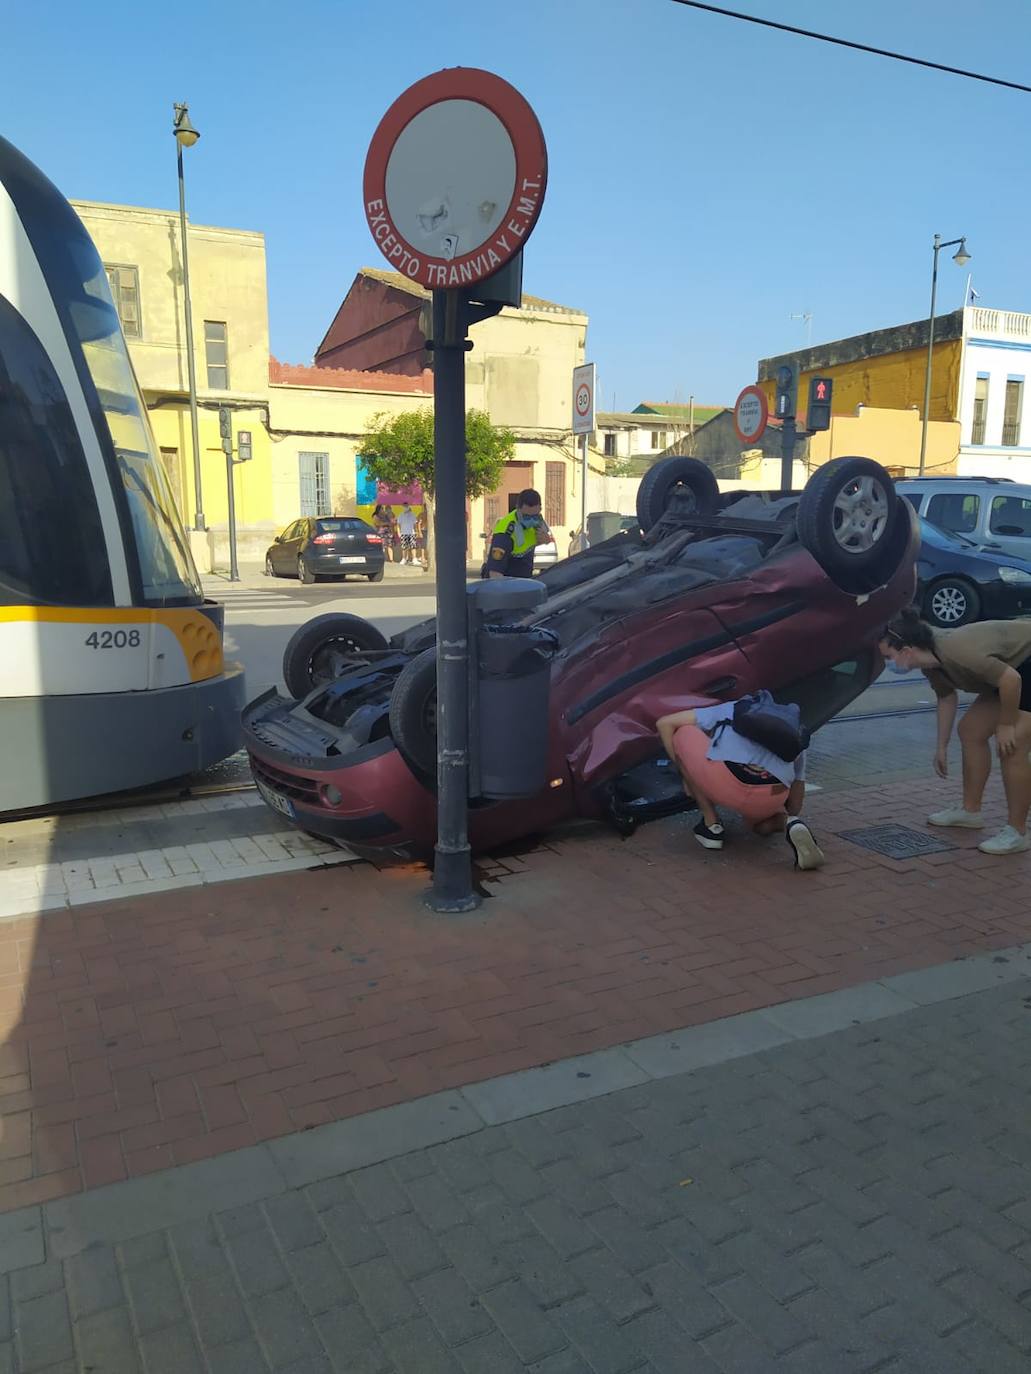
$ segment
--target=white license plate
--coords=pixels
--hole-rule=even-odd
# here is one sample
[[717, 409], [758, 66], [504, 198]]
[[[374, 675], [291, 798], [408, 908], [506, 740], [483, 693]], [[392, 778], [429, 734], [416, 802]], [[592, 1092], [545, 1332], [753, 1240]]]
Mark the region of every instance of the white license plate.
[[256, 785], [261, 796], [268, 806], [287, 817], [293, 819], [295, 814], [293, 804], [289, 799], [270, 789], [261, 782], [256, 780]]
[[343, 556], [339, 557], [339, 564], [354, 564], [363, 563], [367, 560], [362, 556]]

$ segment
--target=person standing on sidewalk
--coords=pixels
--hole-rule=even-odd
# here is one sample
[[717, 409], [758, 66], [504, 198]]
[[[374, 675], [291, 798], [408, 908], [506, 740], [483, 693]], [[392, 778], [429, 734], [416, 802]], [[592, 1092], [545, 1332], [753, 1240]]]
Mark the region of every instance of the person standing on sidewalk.
[[382, 538], [385, 557], [386, 561], [393, 562], [394, 517], [390, 507], [378, 504], [373, 511], [372, 520], [375, 528]]
[[783, 833], [795, 856], [795, 867], [804, 870], [818, 869], [826, 859], [807, 823], [799, 818], [805, 795], [806, 750], [802, 749], [791, 763], [734, 729], [736, 701], [675, 713], [659, 718], [655, 726], [667, 755], [679, 769], [686, 791], [699, 808], [702, 818], [693, 831], [698, 842], [705, 849], [722, 850], [726, 833], [715, 808], [717, 804], [739, 812], [759, 835]]
[[942, 779], [948, 776], [947, 752], [958, 709], [958, 690], [976, 693], [976, 698], [966, 712], [958, 728], [962, 753], [962, 806], [933, 813], [927, 820], [934, 826], [981, 829], [984, 825], [981, 809], [983, 794], [991, 769], [991, 738], [995, 738], [1008, 810], [1008, 823], [1000, 832], [977, 846], [983, 853], [1001, 856], [1031, 849], [1027, 828], [1031, 791], [1031, 621], [985, 621], [950, 630], [935, 630], [910, 608], [888, 624], [880, 644], [881, 653], [895, 673], [922, 669], [937, 698], [937, 744], [933, 767]]
[[417, 517], [411, 508], [410, 503], [406, 501], [401, 512], [397, 518], [397, 526], [401, 544], [401, 560], [404, 564], [411, 565], [415, 562], [415, 536], [417, 524]]
[[541, 497], [534, 489], [526, 489], [519, 493], [515, 508], [495, 523], [491, 541], [481, 575], [488, 578], [515, 577], [528, 578], [533, 576], [536, 546], [553, 542], [553, 536], [541, 513]]

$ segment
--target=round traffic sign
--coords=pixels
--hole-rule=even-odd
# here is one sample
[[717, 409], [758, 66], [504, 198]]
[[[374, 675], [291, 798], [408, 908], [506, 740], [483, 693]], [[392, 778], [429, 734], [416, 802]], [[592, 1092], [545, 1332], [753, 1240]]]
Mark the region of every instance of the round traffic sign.
[[736, 401], [734, 411], [734, 427], [740, 442], [748, 444], [756, 442], [766, 429], [769, 416], [768, 403], [764, 392], [758, 386], [752, 385], [743, 389]]
[[547, 153], [543, 134], [533, 110], [521, 94], [499, 76], [478, 69], [460, 68], [440, 71], [416, 83], [398, 98], [383, 117], [371, 141], [364, 170], [364, 210], [369, 227], [387, 261], [399, 272], [431, 289], [467, 287], [492, 275], [521, 250], [541, 211], [547, 182]]
[[577, 387], [575, 402], [578, 415], [585, 418], [590, 412], [591, 406], [591, 390], [586, 384], [582, 383]]

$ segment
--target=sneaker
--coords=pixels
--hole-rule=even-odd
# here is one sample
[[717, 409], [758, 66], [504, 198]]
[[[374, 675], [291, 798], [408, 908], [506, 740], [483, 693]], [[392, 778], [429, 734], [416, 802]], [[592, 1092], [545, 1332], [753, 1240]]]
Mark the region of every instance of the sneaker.
[[1031, 848], [1031, 839], [1027, 834], [1022, 834], [1008, 824], [996, 835], [978, 845], [978, 849], [984, 853], [992, 855], [1006, 855], [1025, 851]]
[[795, 868], [802, 870], [814, 870], [825, 864], [825, 857], [808, 825], [800, 819], [793, 818], [788, 821], [785, 832], [785, 837], [795, 856]]
[[941, 810], [927, 817], [928, 824], [939, 827], [947, 827], [977, 829], [984, 828], [984, 821], [981, 813], [969, 812], [962, 808]]
[[725, 834], [724, 827], [718, 823], [710, 828], [702, 819], [694, 828], [694, 834], [699, 844], [708, 849], [719, 850], [724, 846]]

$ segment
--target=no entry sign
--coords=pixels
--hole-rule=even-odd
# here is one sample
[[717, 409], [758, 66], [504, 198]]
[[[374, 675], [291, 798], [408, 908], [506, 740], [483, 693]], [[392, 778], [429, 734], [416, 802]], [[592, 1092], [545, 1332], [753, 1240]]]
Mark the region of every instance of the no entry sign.
[[435, 73], [407, 89], [383, 116], [370, 145], [364, 171], [364, 208], [369, 227], [387, 261], [399, 272], [431, 289], [465, 287], [491, 276], [521, 250], [539, 216], [547, 183], [547, 153], [543, 134], [533, 110], [519, 92], [500, 77], [478, 69], [458, 68]]
[[743, 389], [737, 399], [734, 410], [734, 425], [738, 438], [742, 443], [749, 444], [756, 442], [766, 429], [769, 415], [767, 398], [759, 387], [752, 385]]

